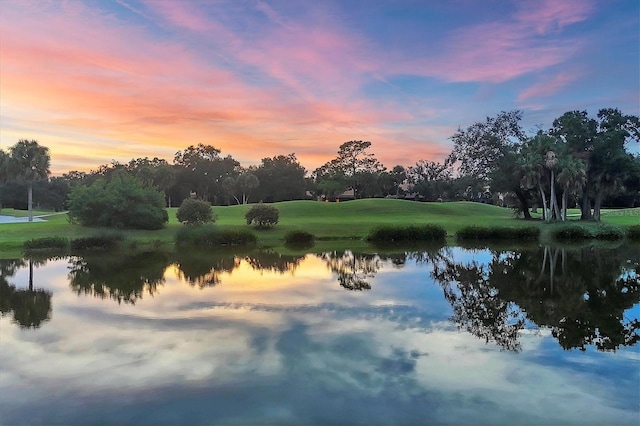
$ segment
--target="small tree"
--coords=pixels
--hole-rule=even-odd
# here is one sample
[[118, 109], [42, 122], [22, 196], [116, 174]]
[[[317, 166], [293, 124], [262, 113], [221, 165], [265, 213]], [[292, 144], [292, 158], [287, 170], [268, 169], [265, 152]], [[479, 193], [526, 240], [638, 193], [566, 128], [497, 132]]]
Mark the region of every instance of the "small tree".
[[246, 214], [245, 217], [248, 225], [254, 224], [257, 228], [268, 228], [273, 226], [277, 224], [279, 219], [279, 213], [278, 209], [272, 206], [262, 204], [258, 204], [253, 206]]
[[195, 225], [206, 224], [204, 223], [214, 222], [215, 220], [210, 203], [206, 201], [187, 198], [183, 202], [179, 208], [176, 215], [179, 222], [183, 224]]
[[3, 160], [8, 166], [7, 170], [10, 176], [13, 175], [17, 180], [26, 182], [28, 190], [28, 221], [33, 222], [33, 183], [40, 180], [46, 180], [50, 173], [50, 157], [48, 148], [40, 145], [34, 140], [21, 139], [13, 146], [9, 148], [10, 157], [6, 159], [3, 153]]

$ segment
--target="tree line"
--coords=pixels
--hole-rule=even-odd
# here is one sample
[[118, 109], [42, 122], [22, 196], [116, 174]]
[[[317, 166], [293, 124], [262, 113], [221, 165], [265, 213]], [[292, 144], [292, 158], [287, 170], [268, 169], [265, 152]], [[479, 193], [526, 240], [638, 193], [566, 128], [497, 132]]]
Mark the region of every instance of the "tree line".
[[70, 171], [59, 177], [49, 178], [50, 152], [36, 141], [23, 139], [6, 151], [0, 150], [0, 206], [29, 209], [33, 199], [39, 207], [60, 210], [69, 208], [70, 192], [78, 186], [89, 187], [97, 182], [107, 182], [125, 177], [134, 179], [142, 186], [163, 194], [165, 207], [179, 206], [186, 198], [198, 198], [216, 205], [240, 204], [305, 199], [335, 200], [380, 197], [401, 198], [424, 201], [476, 201], [509, 206], [526, 218], [530, 218], [530, 208], [541, 208], [545, 220], [566, 220], [568, 207], [579, 205], [582, 219], [599, 219], [601, 206], [633, 207], [640, 205], [640, 157], [628, 151], [628, 144], [640, 139], [638, 117], [624, 114], [616, 109], [601, 109], [595, 118], [589, 117], [586, 111], [570, 111], [555, 120], [551, 128], [528, 135], [521, 126], [522, 111], [502, 112], [454, 133], [452, 153], [442, 163], [419, 159], [413, 166], [397, 165], [388, 170], [371, 151], [371, 141], [352, 140], [339, 145], [336, 157], [311, 172], [301, 165], [294, 153], [263, 158], [258, 165], [244, 167], [230, 155], [223, 156], [220, 149], [206, 144], [192, 145], [175, 154], [172, 163], [160, 158], [137, 158], [125, 163], [114, 161], [89, 172]]
[[571, 111], [554, 120], [551, 129], [539, 130], [532, 136], [527, 136], [520, 125], [522, 111], [504, 112], [464, 129], [459, 129], [453, 136], [454, 147], [451, 154], [447, 160], [449, 164], [459, 164], [460, 175], [469, 177], [475, 182], [490, 186], [491, 190], [514, 195], [509, 204], [526, 218], [530, 218], [529, 209], [533, 206], [541, 206], [544, 220], [566, 220], [568, 206], [579, 205], [582, 220], [600, 220], [600, 210], [603, 205], [622, 207], [635, 207], [640, 205], [640, 155], [634, 155], [627, 149], [629, 144], [640, 142], [640, 126], [638, 117], [624, 114], [616, 109], [601, 109], [595, 118], [590, 118], [586, 111]]

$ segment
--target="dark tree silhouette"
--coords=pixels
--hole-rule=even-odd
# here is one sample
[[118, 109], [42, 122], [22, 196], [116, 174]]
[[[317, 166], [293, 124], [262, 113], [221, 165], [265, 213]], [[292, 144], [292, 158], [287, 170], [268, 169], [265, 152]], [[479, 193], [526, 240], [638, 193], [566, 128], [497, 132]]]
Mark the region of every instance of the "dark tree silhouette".
[[7, 315], [13, 311], [13, 322], [17, 324], [22, 328], [39, 328], [43, 322], [50, 320], [51, 316], [51, 292], [41, 289], [34, 289], [33, 281], [33, 264], [43, 264], [45, 261], [35, 261], [30, 259], [28, 262], [29, 268], [29, 285], [27, 289], [16, 289], [16, 287], [8, 283], [7, 278], [15, 274], [16, 270], [25, 265], [24, 260], [12, 260], [0, 262], [0, 311], [3, 315]]
[[346, 289], [359, 291], [366, 290], [370, 290], [371, 286], [368, 280], [375, 277], [383, 262], [378, 255], [372, 254], [356, 254], [350, 251], [343, 252], [329, 252], [317, 255], [326, 262], [329, 269], [333, 272], [337, 274], [339, 284]]
[[475, 263], [458, 263], [447, 259], [436, 265], [433, 275], [443, 288], [445, 296], [454, 308], [454, 321], [474, 334], [512, 350], [518, 348], [518, 332], [524, 325], [525, 318], [542, 327], [548, 327], [563, 348], [585, 350], [591, 344], [599, 350], [606, 351], [636, 344], [640, 338], [640, 323], [637, 318], [627, 318], [624, 313], [640, 301], [640, 256], [634, 248], [602, 249], [587, 247], [574, 249], [542, 247], [535, 249], [493, 251], [493, 259], [486, 266]]
[[197, 286], [201, 288], [214, 286], [220, 284], [220, 274], [226, 272], [231, 272], [240, 265], [240, 254], [227, 251], [213, 250], [181, 250], [175, 254], [173, 261], [177, 267], [179, 272], [179, 276], [193, 286]]
[[170, 263], [168, 256], [161, 252], [144, 252], [136, 254], [123, 253], [104, 255], [91, 254], [81, 257], [72, 258], [69, 275], [71, 289], [79, 295], [88, 294], [103, 299], [109, 298], [121, 303], [128, 303], [133, 304], [146, 293], [152, 296], [158, 291], [158, 286], [164, 284], [164, 271]]
[[255, 270], [263, 271], [263, 270], [283, 273], [288, 272], [293, 273], [305, 256], [282, 255], [274, 251], [266, 250], [260, 250], [262, 251], [252, 252], [244, 258], [251, 267]]
[[519, 351], [521, 346], [518, 340], [518, 332], [524, 328], [525, 321], [522, 315], [514, 304], [500, 297], [490, 283], [490, 274], [489, 269], [475, 262], [468, 264], [459, 264], [445, 258], [444, 265], [438, 264], [434, 267], [433, 276], [441, 285], [446, 299], [452, 306], [454, 314], [451, 318], [458, 326], [488, 342], [493, 341], [502, 348], [513, 351]]

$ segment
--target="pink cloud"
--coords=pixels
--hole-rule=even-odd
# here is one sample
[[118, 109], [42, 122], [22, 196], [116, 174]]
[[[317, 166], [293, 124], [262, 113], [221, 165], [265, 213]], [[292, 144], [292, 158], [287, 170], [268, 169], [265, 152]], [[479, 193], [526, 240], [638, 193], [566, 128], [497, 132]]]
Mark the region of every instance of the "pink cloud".
[[[369, 138], [382, 162], [403, 163], [402, 157], [415, 161], [441, 155], [444, 148], [433, 141], [450, 135], [450, 130], [431, 137], [426, 129], [389, 130], [384, 126], [399, 121], [410, 122], [423, 111], [410, 105], [404, 109], [391, 102], [369, 102], [358, 96], [363, 74], [380, 73], [384, 66], [371, 50], [367, 41], [345, 29], [320, 10], [309, 23], [289, 21], [272, 8], [258, 2], [258, 7], [272, 23], [260, 35], [240, 36], [198, 10], [198, 4], [178, 2], [174, 3], [150, 1], [141, 13], [181, 33], [172, 41], [157, 41], [144, 26], [123, 25], [110, 15], [74, 2], [48, 7], [36, 1], [36, 8], [4, 7], [0, 28], [1, 82], [3, 113], [7, 104], [20, 111], [3, 122], [2, 139], [14, 138], [20, 128], [52, 149], [54, 174], [74, 168], [87, 170], [115, 159], [125, 161], [138, 156], [163, 156], [171, 161], [174, 152], [198, 142], [214, 145], [246, 163], [258, 162], [262, 157], [295, 152], [306, 167], [312, 170], [333, 157], [342, 141]], [[208, 47], [215, 55], [201, 54], [200, 40], [214, 40]]]
[[546, 79], [537, 83], [523, 91], [518, 96], [517, 101], [520, 102], [533, 98], [549, 96], [555, 93], [560, 89], [576, 79], [579, 76], [565, 73], [561, 73], [550, 79]]
[[594, 7], [589, 0], [565, 0], [561, 1], [553, 0], [546, 0], [537, 2], [522, 2], [521, 9], [515, 16], [520, 22], [529, 24], [539, 34], [544, 34], [552, 31], [559, 30], [566, 26], [580, 22], [588, 18]]
[[163, 19], [175, 26], [197, 32], [206, 32], [212, 29], [212, 22], [206, 19], [202, 11], [196, 10], [198, 4], [194, 2], [177, 2], [169, 0], [155, 0], [146, 2], [146, 6], [151, 9]]
[[434, 76], [456, 82], [486, 82], [497, 83], [506, 81], [528, 73], [543, 70], [563, 62], [576, 51], [582, 48], [582, 44], [576, 40], [556, 37], [554, 33], [567, 26], [587, 19], [593, 8], [588, 1], [564, 1], [547, 0], [543, 1], [519, 2], [519, 9], [511, 16], [506, 16], [503, 20], [483, 23], [453, 31], [443, 47], [444, 54], [435, 57], [426, 52], [424, 57], [408, 61], [398, 60], [399, 67], [406, 72], [412, 70], [418, 74]]

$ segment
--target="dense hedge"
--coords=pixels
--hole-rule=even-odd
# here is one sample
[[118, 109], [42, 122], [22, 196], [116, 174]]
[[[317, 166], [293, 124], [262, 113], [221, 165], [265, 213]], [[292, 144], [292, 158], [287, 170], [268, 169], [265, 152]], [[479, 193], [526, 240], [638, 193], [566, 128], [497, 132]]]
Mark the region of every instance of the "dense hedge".
[[622, 229], [614, 227], [606, 226], [598, 229], [597, 230], [594, 235], [595, 238], [601, 240], [612, 240], [610, 241], [622, 239], [625, 237], [625, 233]]
[[69, 239], [62, 237], [43, 237], [29, 240], [23, 243], [23, 248], [25, 251], [44, 250], [57, 250], [61, 251], [65, 250], [69, 248]]
[[110, 250], [118, 248], [124, 240], [124, 236], [117, 233], [103, 233], [85, 237], [81, 237], [71, 240], [70, 247], [72, 251], [99, 250]]
[[640, 225], [632, 225], [634, 226], [630, 226], [627, 230], [627, 236], [629, 239], [636, 240], [640, 240]]
[[222, 230], [212, 225], [205, 225], [198, 227], [183, 227], [177, 232], [175, 241], [178, 246], [214, 246], [237, 245], [251, 245], [257, 243], [257, 238], [255, 234], [250, 231], [245, 229], [231, 230]]
[[587, 229], [577, 225], [572, 225], [552, 230], [550, 233], [553, 239], [561, 241], [583, 240], [592, 238], [591, 232]]
[[388, 225], [375, 228], [367, 235], [366, 240], [373, 242], [399, 242], [422, 241], [440, 241], [446, 239], [446, 230], [442, 227], [438, 225], [421, 225], [399, 226]]
[[284, 238], [285, 244], [294, 245], [309, 245], [314, 243], [315, 239], [315, 235], [306, 231], [300, 230], [293, 230], [295, 231], [290, 231], [285, 234]]
[[513, 228], [509, 227], [489, 227], [469, 226], [461, 229], [456, 232], [456, 238], [459, 240], [489, 240], [493, 239], [502, 240], [531, 240], [538, 239], [540, 234], [540, 228], [535, 226], [521, 227], [517, 227]]
[[560, 241], [577, 241], [590, 239], [607, 240], [617, 240], [625, 238], [625, 233], [623, 229], [612, 226], [602, 226], [590, 229], [579, 225], [570, 225], [552, 230], [550, 234], [553, 239]]

